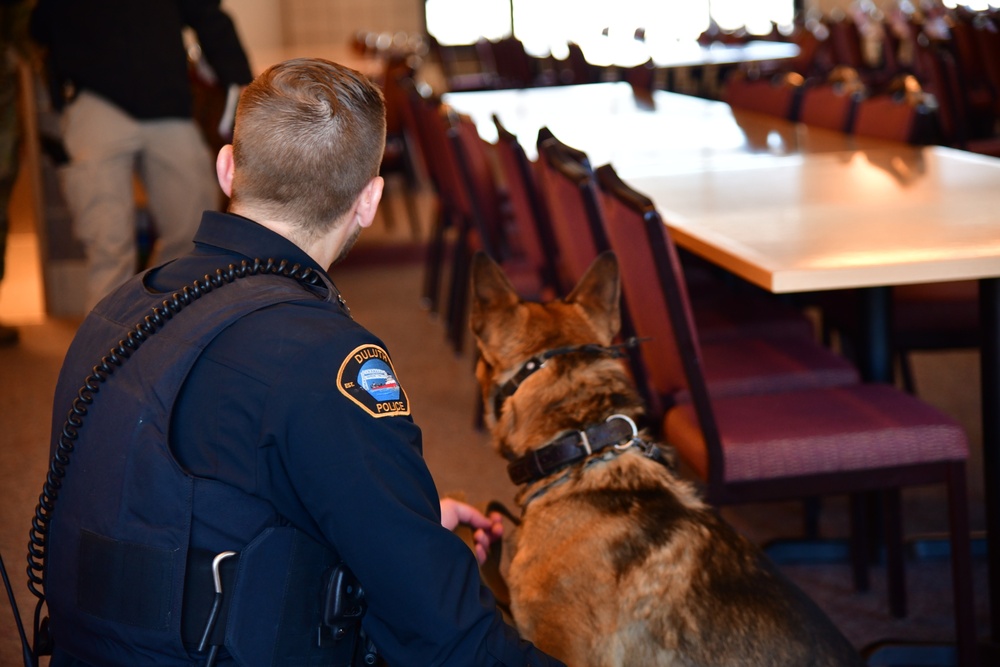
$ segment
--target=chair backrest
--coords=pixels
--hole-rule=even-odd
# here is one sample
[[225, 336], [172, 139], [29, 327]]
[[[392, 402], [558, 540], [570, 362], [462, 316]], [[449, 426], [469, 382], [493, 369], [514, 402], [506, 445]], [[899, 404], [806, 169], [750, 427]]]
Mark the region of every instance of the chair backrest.
[[709, 456], [709, 483], [719, 485], [724, 478], [722, 450], [702, 368], [702, 358], [682, 268], [675, 244], [651, 200], [622, 182], [610, 164], [598, 168], [596, 174], [600, 189], [608, 240], [619, 261], [624, 299], [629, 303], [628, 312], [637, 336], [651, 338], [640, 347], [644, 370], [661, 410], [669, 409], [677, 396], [685, 391], [695, 407]]
[[799, 54], [787, 62], [788, 69], [805, 77], [817, 75], [825, 75], [832, 67], [832, 56], [828, 36], [821, 39], [811, 27], [802, 23], [796, 27], [790, 40], [799, 47]]
[[918, 87], [914, 90], [903, 89], [860, 98], [857, 103], [851, 132], [856, 135], [914, 144], [928, 144], [935, 138], [935, 117], [931, 109], [924, 104], [922, 94]]
[[565, 294], [568, 287], [564, 289], [559, 282], [557, 270], [557, 249], [548, 214], [541, 197], [534, 168], [517, 138], [503, 126], [495, 113], [492, 118], [498, 134], [495, 152], [499, 169], [506, 187], [515, 229], [522, 251], [532, 264], [539, 267], [542, 282], [558, 294]]
[[[575, 286], [598, 254], [610, 249], [604, 217], [595, 176], [586, 154], [561, 142], [547, 131], [538, 133], [543, 139], [538, 147], [540, 188], [544, 193], [558, 250], [560, 285]], [[633, 354], [629, 358], [629, 365], [636, 384], [646, 401], [655, 407], [643, 366], [638, 356]], [[621, 298], [621, 324], [619, 338], [626, 339], [636, 336], [627, 297], [623, 294]]]
[[446, 134], [453, 171], [459, 178], [455, 185], [463, 190], [464, 196], [460, 199], [458, 212], [463, 220], [473, 224], [479, 236], [482, 249], [497, 262], [502, 262], [508, 255], [504, 233], [502, 228], [500, 199], [487, 144], [480, 136], [474, 122], [467, 116], [461, 115], [447, 108], [444, 115], [447, 125]]
[[499, 80], [498, 86], [522, 88], [532, 85], [534, 78], [533, 64], [522, 43], [517, 37], [509, 36], [491, 43], [494, 66]]
[[402, 134], [406, 126], [406, 120], [410, 113], [407, 93], [402, 84], [402, 80], [408, 79], [412, 81], [418, 67], [415, 56], [411, 57], [403, 54], [391, 54], [385, 60], [382, 85], [386, 108], [386, 132], [389, 136]]
[[403, 119], [409, 123], [413, 137], [416, 142], [422, 166], [436, 192], [440, 195], [442, 190], [442, 166], [439, 161], [440, 147], [436, 144], [437, 136], [431, 119], [437, 113], [436, 108], [440, 107], [440, 99], [432, 95], [428, 96], [422, 93], [412, 77], [399, 77], [398, 82], [407, 104]]
[[834, 62], [839, 65], [845, 65], [859, 70], [866, 66], [862, 46], [861, 34], [855, 21], [848, 17], [844, 17], [836, 20], [828, 20], [826, 24], [829, 31], [830, 46], [833, 54]]
[[574, 160], [580, 163], [588, 170], [592, 169], [589, 158], [585, 152], [581, 150], [566, 144], [557, 139], [550, 129], [546, 126], [542, 126], [538, 131], [536, 142], [536, 147], [540, 147], [544, 142], [550, 139], [555, 139], [558, 150], [569, 155]]
[[915, 44], [914, 63], [916, 71], [924, 90], [933, 95], [937, 101], [937, 112], [944, 141], [950, 144], [962, 145], [968, 137], [967, 114], [963, 88], [954, 56], [944, 48], [934, 44], [926, 44], [919, 39]]
[[600, 80], [600, 68], [593, 65], [587, 61], [580, 45], [574, 42], [567, 42], [568, 55], [566, 61], [572, 76], [571, 84], [593, 83]]
[[1000, 13], [994, 13], [995, 19], [984, 18], [976, 23], [973, 28], [973, 38], [977, 47], [977, 53], [980, 55], [985, 77], [992, 88], [995, 96], [995, 112], [1000, 115]]
[[644, 63], [632, 67], [624, 68], [622, 75], [623, 79], [631, 86], [634, 96], [640, 105], [649, 108], [654, 107], [653, 96], [653, 91], [655, 83], [656, 73], [655, 65], [652, 58]]
[[538, 146], [539, 183], [550, 218], [558, 255], [560, 285], [575, 285], [599, 253], [608, 248], [593, 173], [584, 155], [578, 150], [567, 146], [551, 135], [543, 139], [540, 133], [541, 142]]
[[797, 121], [810, 125], [840, 132], [850, 132], [857, 101], [863, 89], [859, 79], [850, 80], [830, 80], [817, 84], [804, 86], [802, 91]]
[[722, 100], [733, 107], [792, 120], [797, 114], [797, 105], [802, 84], [802, 77], [796, 73], [791, 73], [756, 79], [752, 79], [737, 71], [727, 79], [722, 92]]

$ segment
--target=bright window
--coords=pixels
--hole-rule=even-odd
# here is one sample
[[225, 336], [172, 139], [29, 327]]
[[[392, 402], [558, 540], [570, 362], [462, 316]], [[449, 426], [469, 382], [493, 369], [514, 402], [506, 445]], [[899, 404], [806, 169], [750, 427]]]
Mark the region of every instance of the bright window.
[[511, 18], [513, 14], [513, 32], [525, 45], [529, 52], [540, 54], [563, 47], [566, 41], [587, 41], [607, 29], [609, 36], [632, 36], [638, 27], [644, 29], [647, 40], [675, 39], [692, 40], [709, 27], [709, 7], [712, 16], [723, 29], [747, 28], [753, 34], [769, 33], [772, 20], [782, 26], [791, 24], [793, 16], [793, 0], [695, 0], [668, 2], [661, 0], [425, 0], [427, 29], [441, 44], [469, 44], [481, 37], [496, 39], [511, 33]]

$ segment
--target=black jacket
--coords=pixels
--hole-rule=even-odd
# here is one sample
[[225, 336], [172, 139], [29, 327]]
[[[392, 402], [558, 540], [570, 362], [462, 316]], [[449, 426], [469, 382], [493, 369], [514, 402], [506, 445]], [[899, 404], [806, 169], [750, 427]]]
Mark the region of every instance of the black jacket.
[[188, 118], [192, 116], [192, 94], [182, 30], [187, 26], [194, 29], [203, 52], [223, 86], [249, 83], [252, 78], [248, 62], [230, 17], [222, 11], [218, 0], [39, 0], [32, 15], [31, 32], [33, 38], [48, 49], [49, 74], [57, 107], [78, 91], [88, 90], [112, 102], [137, 119]]

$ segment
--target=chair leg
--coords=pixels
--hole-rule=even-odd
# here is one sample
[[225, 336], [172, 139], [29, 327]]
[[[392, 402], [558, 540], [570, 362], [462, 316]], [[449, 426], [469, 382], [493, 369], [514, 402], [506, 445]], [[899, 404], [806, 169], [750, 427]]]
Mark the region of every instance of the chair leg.
[[422, 228], [420, 222], [419, 210], [416, 202], [417, 194], [420, 190], [420, 180], [412, 158], [412, 154], [408, 149], [405, 162], [405, 181], [404, 198], [409, 217], [412, 235], [414, 240], [419, 240], [422, 235]]
[[903, 539], [901, 501], [901, 491], [898, 487], [883, 492], [886, 556], [886, 571], [890, 613], [896, 618], [902, 618], [906, 616], [907, 610], [907, 604], [905, 574], [905, 563], [903, 549]]
[[384, 186], [384, 197], [378, 209], [384, 221], [386, 230], [391, 231], [396, 227], [395, 213], [392, 204], [395, 197], [390, 195], [395, 195], [396, 185], [389, 182], [395, 180], [395, 176], [386, 174], [383, 174]]
[[428, 244], [425, 260], [424, 283], [422, 301], [425, 307], [432, 313], [437, 313], [439, 309], [439, 302], [441, 267], [444, 257], [445, 234], [449, 224], [449, 211], [439, 202], [434, 224]]
[[904, 390], [911, 395], [916, 395], [916, 388], [909, 351], [902, 350], [897, 353], [898, 358], [901, 380]]
[[956, 627], [956, 641], [958, 653], [958, 664], [965, 666], [976, 667], [979, 663], [975, 620], [970, 531], [968, 513], [965, 464], [961, 462], [952, 464], [949, 470], [947, 488], [950, 525], [950, 539]]
[[446, 336], [458, 354], [462, 351], [465, 327], [466, 305], [468, 298], [468, 286], [470, 265], [469, 240], [469, 221], [463, 220], [459, 222], [460, 227], [453, 253], [451, 279], [445, 320]]
[[404, 198], [404, 202], [407, 210], [410, 223], [412, 238], [419, 241], [422, 235], [419, 212], [416, 202], [416, 196], [414, 190], [410, 187], [406, 187], [403, 194]]
[[803, 532], [806, 540], [819, 540], [819, 517], [822, 505], [822, 500], [818, 497], [810, 497], [803, 500]]
[[855, 591], [862, 592], [870, 590], [868, 540], [868, 520], [867, 503], [864, 494], [856, 493], [850, 495], [850, 548], [854, 585]]

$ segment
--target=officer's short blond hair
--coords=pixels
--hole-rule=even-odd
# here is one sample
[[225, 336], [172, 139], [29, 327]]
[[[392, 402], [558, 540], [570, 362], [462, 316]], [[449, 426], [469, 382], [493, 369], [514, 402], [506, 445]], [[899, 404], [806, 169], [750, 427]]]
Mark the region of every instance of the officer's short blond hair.
[[295, 59], [274, 65], [256, 78], [242, 93], [237, 110], [233, 141], [234, 175], [232, 187], [232, 204], [251, 208], [270, 219], [292, 222], [309, 235], [320, 235], [347, 211], [366, 184], [379, 173], [385, 142], [385, 105], [381, 90], [365, 76], [347, 67], [322, 59]]

